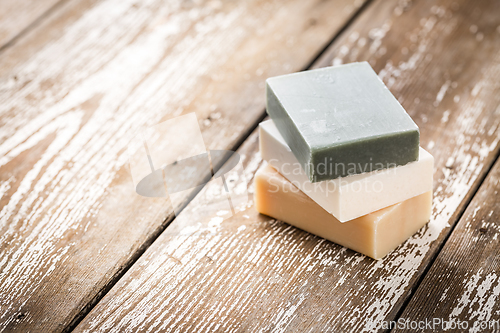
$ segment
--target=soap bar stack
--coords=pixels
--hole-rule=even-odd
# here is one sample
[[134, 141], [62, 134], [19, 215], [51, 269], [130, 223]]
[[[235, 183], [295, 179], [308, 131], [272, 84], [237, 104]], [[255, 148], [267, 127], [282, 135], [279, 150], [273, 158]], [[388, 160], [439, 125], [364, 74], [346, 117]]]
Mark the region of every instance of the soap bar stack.
[[257, 172], [255, 179], [255, 204], [258, 211], [376, 259], [381, 258], [391, 251], [422, 227], [430, 218], [432, 199], [433, 157], [419, 146], [419, 129], [367, 62], [362, 62], [319, 69], [270, 78], [266, 82], [267, 111], [271, 119], [260, 124], [260, 152], [267, 164]]

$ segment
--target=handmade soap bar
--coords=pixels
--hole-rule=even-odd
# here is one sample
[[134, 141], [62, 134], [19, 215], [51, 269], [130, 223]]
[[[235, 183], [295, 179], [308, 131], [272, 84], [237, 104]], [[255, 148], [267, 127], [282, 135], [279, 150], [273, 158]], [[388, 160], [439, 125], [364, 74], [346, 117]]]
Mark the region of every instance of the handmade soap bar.
[[281, 135], [271, 119], [260, 124], [259, 132], [260, 138], [260, 152], [263, 159], [276, 169], [286, 178], [305, 193], [314, 201], [342, 222], [350, 220], [405, 200], [431, 190], [433, 186], [433, 156], [420, 147], [419, 160], [402, 166], [349, 176], [316, 183], [311, 183], [301, 166]]
[[374, 72], [368, 63], [363, 62], [318, 69], [270, 78], [266, 80], [267, 111], [273, 120], [294, 154], [302, 165], [311, 182], [316, 182], [385, 168], [397, 165], [403, 165], [418, 159], [419, 147], [419, 129], [400, 104]]
[[422, 227], [430, 219], [432, 200], [432, 192], [430, 191], [402, 202], [358, 218], [345, 223], [340, 223], [337, 219], [322, 208], [289, 182], [274, 169], [268, 165], [256, 172], [255, 181], [255, 207], [261, 213], [272, 217], [376, 259], [382, 258]]

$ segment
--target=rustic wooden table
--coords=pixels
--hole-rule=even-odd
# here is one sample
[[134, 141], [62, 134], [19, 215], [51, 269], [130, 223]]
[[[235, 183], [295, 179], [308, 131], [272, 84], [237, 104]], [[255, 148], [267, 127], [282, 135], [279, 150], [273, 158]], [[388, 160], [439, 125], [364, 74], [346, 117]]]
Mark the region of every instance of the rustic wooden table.
[[[411, 323], [439, 320], [467, 325], [451, 331], [500, 331], [500, 194], [500, 0], [337, 0], [333, 1], [195, 0], [0, 0], [0, 332], [164, 332], [236, 331], [241, 332], [339, 332], [388, 331], [388, 321], [407, 322], [391, 331], [412, 330]], [[175, 207], [184, 209], [176, 217], [167, 199], [142, 197], [135, 193], [129, 171], [127, 147], [131, 136], [140, 129], [184, 113], [196, 112], [207, 148], [237, 150], [241, 156], [250, 193], [252, 177], [262, 162], [258, 152], [257, 124], [264, 119], [264, 78], [321, 66], [367, 60], [421, 128], [421, 145], [435, 156], [434, 207], [430, 224], [384, 259], [376, 261], [262, 215], [249, 204], [245, 210], [217, 224], [210, 215], [196, 213], [209, 199], [193, 190], [182, 197]], [[440, 331], [427, 325], [418, 331]]]

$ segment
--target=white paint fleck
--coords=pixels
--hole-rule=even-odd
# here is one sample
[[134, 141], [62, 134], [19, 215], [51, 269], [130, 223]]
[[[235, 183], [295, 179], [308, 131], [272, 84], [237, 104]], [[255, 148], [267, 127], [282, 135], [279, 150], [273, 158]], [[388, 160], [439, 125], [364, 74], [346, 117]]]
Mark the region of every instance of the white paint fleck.
[[473, 88], [471, 92], [471, 95], [474, 97], [476, 97], [481, 89], [482, 87], [482, 82], [480, 82], [476, 84]]
[[447, 91], [451, 83], [450, 79], [449, 81], [448, 79], [441, 87], [436, 97], [436, 99], [434, 105], [434, 106], [438, 106], [439, 104], [443, 99], [443, 98]]
[[443, 114], [442, 118], [441, 119], [441, 123], [445, 123], [448, 122], [449, 117], [450, 113], [449, 109], [448, 111], [447, 109]]
[[[142, 261], [150, 260], [134, 279], [126, 279], [119, 293], [108, 295], [106, 305], [98, 305], [94, 311], [94, 321], [90, 322], [89, 327], [105, 330], [105, 325], [112, 323], [118, 314], [120, 319], [117, 328], [141, 328], [147, 320], [145, 313], [154, 323], [152, 330], [174, 330], [180, 323], [187, 326], [193, 315], [203, 309], [208, 315], [200, 326], [183, 328], [193, 331], [206, 331], [213, 330], [215, 323], [228, 323], [224, 319], [231, 315], [244, 316], [257, 296], [278, 311], [269, 314], [269, 324], [278, 331], [285, 331], [288, 325], [298, 314], [301, 304], [309, 295], [312, 282], [306, 271], [315, 265], [310, 274], [334, 273], [337, 284], [345, 284], [354, 279], [358, 281], [378, 277], [376, 283], [361, 283], [350, 289], [348, 298], [357, 300], [356, 306], [349, 306], [349, 312], [342, 311], [342, 303], [334, 304], [335, 309], [327, 320], [334, 322], [341, 322], [357, 327], [356, 331], [370, 331], [369, 326], [354, 325], [362, 313], [363, 324], [377, 324], [386, 317], [409, 288], [409, 283], [419, 270], [434, 241], [440, 236], [482, 170], [486, 159], [497, 146], [500, 134], [496, 132], [477, 143], [479, 153], [475, 152], [467, 145], [471, 138], [475, 138], [482, 125], [481, 116], [485, 106], [481, 98], [466, 100], [457, 115], [455, 132], [459, 134], [451, 152], [446, 152], [456, 165], [455, 170], [444, 170], [434, 192], [434, 207], [430, 223], [383, 260], [367, 262], [365, 257], [336, 246], [320, 246], [312, 250], [304, 245], [310, 236], [274, 220], [252, 224], [239, 232], [224, 237], [220, 231], [212, 234], [200, 229], [188, 242], [175, 234], [169, 235], [174, 241], [164, 241], [165, 247], [156, 250], [153, 256], [141, 258]], [[433, 36], [429, 33], [435, 25], [432, 20], [423, 22], [422, 32], [417, 37], [418, 46], [408, 61], [395, 66], [388, 61], [380, 77], [387, 81], [393, 77], [395, 89], [402, 89], [408, 81], [405, 77], [412, 75], [424, 65], [426, 46], [433, 44]], [[195, 282], [199, 285], [224, 285], [225, 292], [213, 296], [208, 306], [203, 295], [190, 284], [191, 274], [195, 274], [200, 261], [192, 260], [213, 251], [218, 255], [210, 257], [217, 259], [218, 271], [207, 271]], [[481, 290], [490, 290], [494, 284], [493, 279], [481, 283], [481, 272], [475, 282], [474, 277], [463, 280], [470, 292], [463, 294], [454, 310], [459, 315], [475, 296], [474, 291], [481, 285]], [[270, 296], [280, 284], [290, 296], [276, 299]], [[131, 309], [121, 310], [132, 293], [139, 302]], [[495, 304], [496, 300], [482, 302], [478, 299], [475, 304], [481, 304], [481, 314], [489, 311], [487, 304]], [[496, 81], [496, 71], [486, 71], [485, 83]], [[256, 270], [272, 277], [272, 287]], [[164, 254], [182, 258], [183, 267]], [[246, 250], [242, 251], [236, 244], [245, 243]], [[446, 29], [453, 29], [456, 23], [451, 22]], [[236, 253], [240, 256], [237, 261], [230, 255]], [[365, 265], [362, 270], [355, 270], [360, 265]], [[258, 232], [260, 237], [251, 237]], [[228, 275], [227, 271], [239, 274]], [[315, 288], [321, 288], [321, 284], [316, 284]], [[449, 34], [447, 30], [437, 31]]]
[[[464, 291], [454, 308], [453, 308], [449, 317], [449, 321], [455, 319], [462, 314], [461, 322], [465, 320], [474, 324], [469, 328], [469, 332], [481, 332], [480, 323], [491, 320], [495, 306], [497, 305], [497, 300], [500, 293], [500, 280], [495, 272], [484, 275], [482, 269], [481, 269], [471, 277], [463, 281], [465, 286]], [[464, 312], [467, 308], [469, 311]], [[466, 319], [463, 318], [465, 313]]]
[[10, 188], [11, 187], [10, 183], [15, 179], [12, 175], [9, 179], [0, 182], [0, 200]]
[[353, 31], [355, 32], [352, 32], [348, 39], [349, 42], [352, 43], [356, 42], [357, 41], [359, 37], [359, 33], [357, 31]]
[[477, 213], [481, 208], [481, 206], [479, 206], [475, 208], [472, 216], [472, 219], [474, 219]]
[[219, 216], [223, 216], [229, 213], [229, 211], [225, 210], [221, 210], [216, 213], [218, 217]]
[[481, 276], [482, 271], [481, 269], [473, 275], [470, 280], [464, 280], [463, 282], [465, 285], [465, 291], [460, 298], [458, 303], [452, 310], [450, 315], [450, 319], [459, 316], [467, 305], [469, 304], [471, 296], [473, 292], [477, 287], [478, 282]]

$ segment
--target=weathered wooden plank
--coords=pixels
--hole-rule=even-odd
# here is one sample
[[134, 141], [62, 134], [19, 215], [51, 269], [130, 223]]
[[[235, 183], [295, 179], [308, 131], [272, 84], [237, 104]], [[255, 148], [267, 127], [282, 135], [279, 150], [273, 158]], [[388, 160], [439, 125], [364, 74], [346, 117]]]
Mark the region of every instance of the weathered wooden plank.
[[[264, 104], [263, 77], [298, 70], [309, 64], [361, 5], [360, 1], [341, 0], [329, 2], [315, 1], [212, 1], [202, 5], [197, 2], [148, 0], [140, 1], [108, 0], [104, 1], [77, 0], [69, 2], [55, 15], [3, 53], [0, 62], [0, 331], [62, 331], [77, 320], [83, 309], [92, 305], [165, 227], [173, 215], [168, 200], [140, 197], [134, 191], [128, 169], [127, 144], [140, 129], [184, 113], [196, 112], [207, 148], [228, 150], [242, 140], [262, 116]], [[189, 200], [189, 193], [180, 202]]]
[[17, 0], [0, 0], [0, 50], [22, 32], [31, 25], [49, 12], [61, 0], [25, 0], [21, 1]]
[[500, 236], [500, 203], [499, 199], [500, 183], [500, 158], [480, 188], [455, 228], [415, 294], [399, 319], [399, 324], [392, 324], [397, 328], [395, 332], [409, 330], [419, 324], [423, 328], [420, 332], [434, 332], [446, 329], [467, 332], [500, 332], [500, 249], [497, 244]]
[[[253, 206], [222, 222], [217, 209], [211, 214], [199, 215], [197, 210], [209, 201], [203, 195], [194, 199], [148, 250], [77, 327], [76, 332], [131, 331], [247, 331], [353, 332], [373, 331], [386, 320], [394, 318], [430, 262], [481, 180], [493, 163], [499, 148], [499, 107], [500, 85], [497, 79], [500, 65], [499, 25], [500, 9], [497, 1], [422, 1], [414, 3], [382, 0], [371, 4], [316, 65], [320, 65], [368, 59], [421, 128], [421, 142], [435, 157], [434, 208], [431, 223], [382, 261], [375, 261], [257, 213]], [[239, 151], [245, 159], [247, 181], [254, 173], [260, 162], [255, 132]]]

